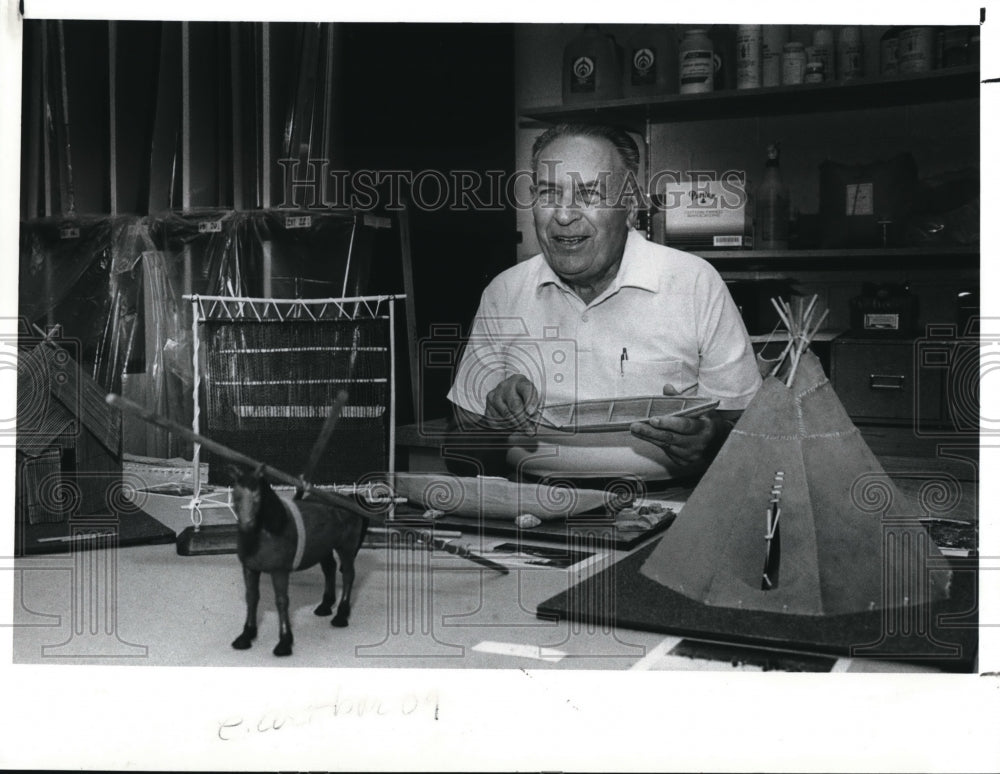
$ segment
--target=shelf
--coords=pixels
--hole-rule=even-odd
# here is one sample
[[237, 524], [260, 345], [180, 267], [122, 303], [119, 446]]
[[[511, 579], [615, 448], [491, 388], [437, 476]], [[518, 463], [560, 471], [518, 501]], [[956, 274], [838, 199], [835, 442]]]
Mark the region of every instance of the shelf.
[[936, 70], [924, 73], [824, 83], [723, 91], [700, 94], [672, 94], [649, 97], [634, 97], [592, 104], [555, 105], [521, 110], [522, 117], [546, 123], [565, 121], [605, 121], [640, 126], [646, 121], [714, 119], [737, 115], [780, 114], [851, 109], [973, 98], [979, 95], [980, 70], [977, 65]]
[[[753, 334], [749, 335], [750, 341], [755, 344], [772, 343], [784, 343], [788, 341], [789, 335], [787, 331], [782, 329], [772, 333], [762, 334]], [[837, 338], [846, 332], [846, 329], [840, 328], [838, 329], [824, 329], [816, 332], [812, 340], [816, 342], [830, 342]]]
[[820, 269], [856, 268], [861, 261], [870, 268], [873, 263], [882, 266], [904, 265], [910, 268], [918, 268], [925, 263], [929, 269], [939, 265], [943, 259], [948, 260], [948, 265], [957, 268], [978, 267], [980, 250], [978, 246], [935, 246], [929, 247], [873, 248], [805, 249], [771, 250], [687, 250], [707, 260], [718, 268], [725, 266], [761, 264], [769, 267], [792, 264]]

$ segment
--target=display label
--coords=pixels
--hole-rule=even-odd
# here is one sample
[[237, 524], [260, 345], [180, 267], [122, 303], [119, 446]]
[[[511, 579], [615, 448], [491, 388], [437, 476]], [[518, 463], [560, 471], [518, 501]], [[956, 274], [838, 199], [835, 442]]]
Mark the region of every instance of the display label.
[[222, 233], [222, 221], [206, 221], [199, 223], [198, 229], [199, 233]]
[[597, 63], [595, 58], [587, 56], [579, 56], [573, 61], [571, 71], [571, 82], [570, 87], [572, 92], [577, 93], [591, 93], [595, 91], [596, 85], [596, 71]]
[[864, 315], [864, 330], [899, 330], [899, 319], [900, 315], [897, 313], [868, 313]]
[[79, 238], [80, 234], [79, 228], [74, 226], [65, 226], [60, 228], [59, 234], [61, 239], [72, 239]]
[[310, 228], [312, 224], [311, 216], [289, 216], [285, 218], [285, 229], [293, 229]]
[[634, 49], [631, 61], [631, 85], [638, 86], [655, 85], [657, 73], [656, 66], [656, 56], [654, 51], [649, 48]]
[[712, 50], [691, 50], [683, 53], [680, 62], [680, 82], [682, 86], [710, 82], [714, 73], [714, 59]]
[[860, 184], [848, 184], [846, 187], [846, 216], [870, 216], [874, 214], [873, 187], [873, 183], [862, 183]]
[[379, 216], [366, 213], [363, 218], [364, 225], [378, 229], [392, 229], [392, 222], [390, 218], [385, 216]]

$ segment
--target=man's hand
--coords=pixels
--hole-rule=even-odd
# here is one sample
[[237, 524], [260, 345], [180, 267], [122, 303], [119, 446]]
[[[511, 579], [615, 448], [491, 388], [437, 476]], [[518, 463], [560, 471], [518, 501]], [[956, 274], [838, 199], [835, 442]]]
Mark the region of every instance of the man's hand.
[[[698, 417], [683, 417], [661, 416], [653, 417], [647, 422], [633, 423], [630, 427], [632, 434], [661, 448], [672, 462], [683, 467], [708, 464], [712, 460], [726, 438], [740, 412], [718, 411], [714, 410]], [[663, 391], [666, 396], [678, 394], [671, 385], [665, 385]]]
[[539, 399], [536, 387], [525, 375], [516, 374], [507, 378], [488, 393], [486, 401], [486, 418], [492, 427], [514, 431], [533, 431], [535, 426], [533, 419], [539, 408]]

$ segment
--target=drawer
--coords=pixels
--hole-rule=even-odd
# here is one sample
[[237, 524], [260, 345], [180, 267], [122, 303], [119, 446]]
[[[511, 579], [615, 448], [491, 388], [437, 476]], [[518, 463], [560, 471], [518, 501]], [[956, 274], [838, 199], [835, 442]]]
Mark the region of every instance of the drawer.
[[943, 373], [940, 369], [917, 369], [917, 349], [913, 341], [888, 342], [855, 340], [833, 342], [831, 358], [831, 379], [834, 389], [849, 415], [856, 419], [908, 421], [918, 419], [922, 422], [940, 422], [942, 418]]

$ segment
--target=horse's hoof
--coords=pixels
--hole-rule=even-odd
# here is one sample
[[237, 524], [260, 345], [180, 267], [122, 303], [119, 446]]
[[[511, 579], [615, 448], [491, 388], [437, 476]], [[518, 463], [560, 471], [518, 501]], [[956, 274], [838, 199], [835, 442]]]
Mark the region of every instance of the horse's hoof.
[[333, 627], [343, 628], [348, 626], [348, 617], [344, 615], [339, 614], [332, 619], [331, 624]]
[[321, 603], [317, 608], [313, 611], [315, 615], [324, 617], [330, 615], [333, 611], [332, 604]]
[[245, 627], [244, 630], [231, 644], [234, 649], [241, 650], [245, 650], [250, 648], [254, 639], [256, 638], [256, 628]]
[[292, 653], [292, 646], [291, 642], [280, 641], [273, 650], [273, 654], [276, 656], [290, 656]]

